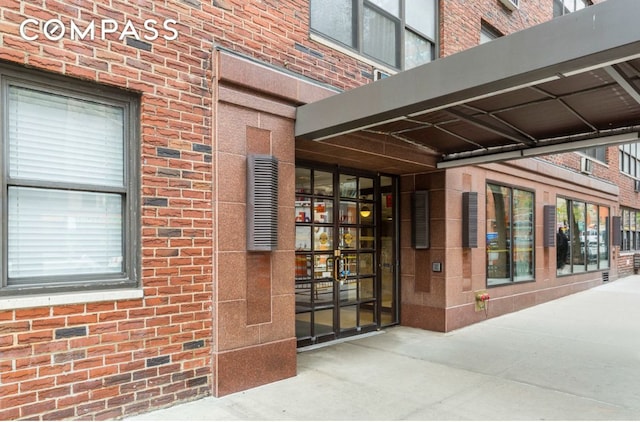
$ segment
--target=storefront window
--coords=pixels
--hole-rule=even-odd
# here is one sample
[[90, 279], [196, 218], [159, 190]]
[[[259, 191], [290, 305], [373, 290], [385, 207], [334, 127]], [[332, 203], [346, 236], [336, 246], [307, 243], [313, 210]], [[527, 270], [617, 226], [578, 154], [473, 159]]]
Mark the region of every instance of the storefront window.
[[487, 183], [487, 201], [486, 205], [487, 225], [487, 284], [490, 286], [530, 280], [534, 279], [534, 226], [533, 222], [534, 196], [532, 192]]
[[640, 210], [628, 209], [622, 209], [622, 242], [621, 251], [640, 251]]
[[557, 198], [557, 217], [558, 231], [556, 244], [557, 270], [557, 275], [572, 274], [609, 268], [609, 249], [608, 244], [609, 234], [609, 209], [595, 204], [561, 198]]

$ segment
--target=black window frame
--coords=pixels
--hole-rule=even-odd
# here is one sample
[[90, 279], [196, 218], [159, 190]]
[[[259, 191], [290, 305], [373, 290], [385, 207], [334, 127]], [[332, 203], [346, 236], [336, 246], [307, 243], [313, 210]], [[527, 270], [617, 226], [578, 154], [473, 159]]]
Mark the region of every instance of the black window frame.
[[[97, 84], [9, 64], [1, 64], [0, 69], [0, 125], [4, 128], [0, 132], [0, 148], [2, 152], [0, 159], [0, 285], [0, 298], [8, 297], [62, 293], [139, 288], [140, 266], [140, 214], [139, 210], [140, 180], [140, 95]], [[99, 186], [93, 188], [82, 184], [54, 182], [45, 180], [40, 181], [9, 177], [9, 141], [6, 121], [8, 117], [8, 93], [10, 85], [43, 93], [118, 107], [123, 109], [123, 154], [123, 187], [116, 189]], [[78, 274], [30, 277], [22, 277], [11, 282], [8, 273], [8, 199], [9, 187], [26, 187], [77, 192], [119, 194], [122, 199], [122, 271], [106, 274]]]
[[[563, 233], [566, 238], [568, 248], [565, 262], [560, 267], [556, 261], [556, 276], [561, 277], [599, 271], [606, 271], [611, 269], [611, 207], [600, 203], [596, 203], [586, 200], [557, 195], [556, 200], [556, 224], [563, 229]], [[597, 238], [595, 249], [591, 246], [589, 236], [593, 236], [592, 231], [585, 225], [589, 207], [595, 207], [597, 226], [596, 234]], [[584, 217], [581, 222], [576, 222], [574, 212], [577, 204], [581, 204]], [[561, 215], [562, 209], [558, 201], [566, 201], [566, 215]], [[576, 260], [577, 252], [581, 252], [582, 262]], [[602, 265], [603, 252], [606, 256], [606, 266]], [[603, 210], [607, 210], [604, 223], [602, 227]], [[580, 223], [584, 224], [583, 228], [578, 227]], [[556, 253], [559, 244], [556, 240]]]
[[[536, 243], [536, 235], [535, 231], [536, 219], [535, 211], [536, 209], [536, 191], [533, 189], [507, 184], [493, 180], [486, 180], [485, 187], [485, 192], [489, 192], [489, 185], [510, 190], [509, 218], [509, 224], [507, 228], [509, 235], [506, 241], [509, 242], [509, 253], [506, 265], [507, 265], [509, 276], [507, 281], [504, 277], [492, 276], [492, 271], [490, 263], [490, 254], [494, 248], [489, 237], [489, 232], [485, 236], [485, 246], [487, 262], [486, 263], [486, 287], [490, 288], [523, 283], [535, 282], [536, 276], [536, 255], [535, 251]], [[531, 244], [532, 248], [531, 257], [531, 276], [526, 278], [517, 279], [514, 270], [517, 261], [515, 260], [516, 252], [515, 244], [517, 244], [514, 227], [514, 191], [519, 191], [531, 194], [532, 199], [530, 225]], [[489, 200], [487, 196], [485, 200], [485, 213], [487, 220], [489, 215]], [[500, 279], [504, 281], [495, 281]]]
[[[405, 2], [414, 0], [398, 0], [400, 5], [399, 16], [396, 16], [375, 4], [367, 0], [352, 0], [352, 32], [351, 37], [352, 41], [352, 45], [347, 44], [335, 38], [330, 34], [325, 33], [313, 27], [313, 23], [311, 20], [311, 4], [314, 0], [309, 1], [310, 18], [309, 27], [311, 33], [327, 39], [342, 46], [387, 68], [398, 70], [405, 70], [405, 31], [408, 31], [427, 41], [430, 44], [432, 61], [437, 58], [438, 53], [439, 1], [434, 1], [434, 14], [435, 36], [431, 37], [407, 23], [405, 16]], [[396, 25], [396, 49], [395, 54], [396, 60], [395, 64], [388, 63], [382, 60], [364, 52], [363, 27], [363, 17], [365, 8], [369, 8], [395, 23]]]

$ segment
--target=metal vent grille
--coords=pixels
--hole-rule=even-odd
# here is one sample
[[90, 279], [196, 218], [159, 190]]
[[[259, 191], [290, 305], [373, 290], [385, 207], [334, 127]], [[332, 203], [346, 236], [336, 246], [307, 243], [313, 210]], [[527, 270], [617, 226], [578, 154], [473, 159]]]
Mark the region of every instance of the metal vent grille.
[[248, 159], [247, 172], [247, 249], [251, 251], [271, 251], [277, 249], [278, 237], [278, 161], [275, 157], [268, 155], [249, 155]]
[[622, 228], [621, 223], [621, 216], [612, 216], [611, 218], [612, 242], [612, 246], [621, 246], [622, 242], [621, 229]]
[[463, 237], [462, 244], [464, 248], [478, 248], [478, 192], [463, 192], [462, 196], [463, 202], [463, 222], [462, 233]]
[[552, 247], [556, 246], [556, 206], [552, 205], [545, 205], [543, 208], [543, 247]]
[[607, 271], [608, 272], [603, 272], [602, 275], [602, 279], [603, 283], [605, 283], [609, 282], [609, 272]]
[[412, 244], [415, 249], [428, 249], [430, 245], [429, 244], [429, 191], [416, 191], [413, 195], [413, 216], [412, 221], [413, 225], [412, 236]]

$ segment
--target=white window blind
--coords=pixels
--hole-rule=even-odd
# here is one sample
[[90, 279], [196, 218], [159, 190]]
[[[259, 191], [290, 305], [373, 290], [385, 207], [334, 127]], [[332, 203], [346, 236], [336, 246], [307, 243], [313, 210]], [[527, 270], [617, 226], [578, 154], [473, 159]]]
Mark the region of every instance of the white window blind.
[[17, 187], [10, 187], [8, 191], [8, 274], [9, 278], [87, 274], [121, 273], [123, 269], [122, 210], [122, 199], [120, 195]]
[[12, 178], [42, 180], [57, 182], [103, 185], [120, 187], [124, 185], [124, 125], [123, 108], [104, 104], [100, 104], [15, 86], [10, 86], [9, 90], [8, 123], [9, 153], [9, 173]]
[[125, 111], [123, 106], [83, 99], [11, 84], [7, 89], [6, 138], [8, 144], [7, 233], [7, 264], [6, 273], [8, 285], [31, 284], [79, 279], [88, 280], [125, 273], [124, 212], [126, 198]]

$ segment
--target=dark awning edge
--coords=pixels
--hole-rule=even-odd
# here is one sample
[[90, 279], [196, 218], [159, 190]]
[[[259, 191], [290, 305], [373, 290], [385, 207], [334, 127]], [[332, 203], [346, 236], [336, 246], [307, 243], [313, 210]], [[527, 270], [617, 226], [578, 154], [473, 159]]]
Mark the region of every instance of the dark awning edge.
[[[636, 0], [617, 0], [602, 3], [424, 65], [371, 84], [324, 99], [298, 108], [295, 132], [297, 139], [321, 140], [366, 129], [372, 129], [393, 122], [399, 122], [444, 109], [453, 116], [456, 112], [453, 107], [557, 80], [568, 78], [598, 69], [604, 69], [610, 76], [633, 101], [640, 104], [640, 92], [631, 80], [620, 72], [617, 65], [640, 58], [640, 3]], [[442, 160], [451, 161], [456, 158], [499, 153], [503, 154], [521, 150], [555, 147], [554, 151], [558, 151], [562, 143], [574, 143], [582, 138], [619, 139], [611, 136], [638, 132], [637, 119], [635, 124], [590, 132], [564, 133], [528, 141], [526, 137], [512, 136], [513, 142], [496, 147], [488, 144], [482, 148], [472, 145], [453, 154], [442, 154]], [[466, 118], [466, 123], [480, 124], [472, 118]], [[520, 157], [531, 154], [521, 152]]]

